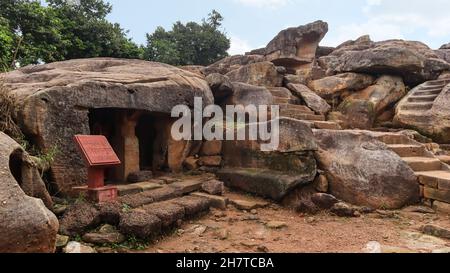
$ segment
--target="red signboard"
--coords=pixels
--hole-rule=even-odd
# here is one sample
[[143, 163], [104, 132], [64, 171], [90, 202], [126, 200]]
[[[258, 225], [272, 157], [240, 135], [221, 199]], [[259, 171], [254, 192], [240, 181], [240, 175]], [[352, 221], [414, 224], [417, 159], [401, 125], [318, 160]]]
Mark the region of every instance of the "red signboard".
[[75, 140], [79, 147], [88, 166], [89, 167], [97, 167], [106, 166], [117, 165], [121, 164], [120, 160], [112, 148], [105, 136], [89, 135], [75, 135]]

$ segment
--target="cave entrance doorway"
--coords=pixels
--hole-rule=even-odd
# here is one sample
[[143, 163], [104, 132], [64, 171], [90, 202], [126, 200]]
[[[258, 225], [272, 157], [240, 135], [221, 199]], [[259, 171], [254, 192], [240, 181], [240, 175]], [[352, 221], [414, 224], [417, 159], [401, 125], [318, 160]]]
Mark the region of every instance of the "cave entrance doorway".
[[169, 118], [164, 114], [138, 110], [110, 108], [100, 108], [89, 110], [89, 122], [91, 135], [104, 135], [108, 140], [121, 161], [121, 165], [106, 170], [105, 178], [107, 184], [121, 184], [128, 183], [130, 176], [150, 171], [156, 174], [160, 174], [166, 171], [167, 145], [169, 136], [166, 129], [169, 125]]

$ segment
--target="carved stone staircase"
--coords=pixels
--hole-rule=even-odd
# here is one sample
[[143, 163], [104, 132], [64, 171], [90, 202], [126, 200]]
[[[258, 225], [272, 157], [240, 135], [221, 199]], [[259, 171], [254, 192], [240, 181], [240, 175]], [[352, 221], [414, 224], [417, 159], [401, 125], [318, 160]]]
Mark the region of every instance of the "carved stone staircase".
[[312, 128], [316, 129], [320, 129], [341, 130], [341, 126], [334, 122], [326, 121], [326, 117], [323, 115], [319, 115], [306, 106], [299, 103], [301, 103], [300, 99], [295, 96], [286, 88], [269, 88], [274, 100], [274, 104], [280, 105], [280, 117], [286, 117], [304, 121], [308, 123]]
[[429, 81], [422, 85], [417, 88], [413, 89], [408, 97], [407, 101], [401, 106], [401, 110], [411, 112], [410, 114], [419, 116], [423, 113], [431, 109], [436, 99], [441, 93], [446, 85], [450, 84], [450, 79], [444, 79], [442, 80]]
[[429, 151], [427, 149], [426, 145], [412, 140], [405, 136], [392, 134], [387, 134], [379, 136], [379, 140], [387, 144], [389, 148], [400, 156], [414, 171], [421, 186], [421, 194], [424, 199], [431, 201], [434, 207], [445, 207], [446, 209], [450, 208], [450, 167]]
[[145, 234], [135, 234], [139, 237], [152, 237], [170, 229], [178, 225], [182, 221], [188, 220], [203, 215], [209, 211], [211, 207], [225, 209], [227, 201], [225, 197], [200, 193], [203, 183], [213, 178], [208, 176], [188, 176], [186, 177], [163, 177], [152, 179], [146, 182], [123, 185], [118, 185], [119, 195], [119, 202], [129, 208], [129, 213], [140, 213], [144, 212], [153, 216], [133, 226], [126, 228], [133, 230], [146, 230]]

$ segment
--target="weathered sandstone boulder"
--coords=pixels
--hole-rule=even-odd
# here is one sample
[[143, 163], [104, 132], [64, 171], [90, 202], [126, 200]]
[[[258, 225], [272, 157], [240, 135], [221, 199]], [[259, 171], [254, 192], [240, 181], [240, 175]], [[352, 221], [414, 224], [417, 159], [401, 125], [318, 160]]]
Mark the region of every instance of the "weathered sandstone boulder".
[[187, 65], [185, 66], [180, 66], [179, 68], [201, 76], [204, 76], [203, 72], [205, 68], [204, 66], [192, 65]]
[[401, 101], [397, 106], [394, 121], [395, 125], [415, 130], [426, 136], [431, 137], [435, 142], [442, 143], [450, 143], [450, 78], [428, 82], [418, 86], [409, 92]]
[[10, 162], [10, 168], [14, 176], [19, 183], [21, 188], [25, 193], [26, 195], [40, 199], [41, 199], [49, 210], [53, 210], [53, 201], [42, 178], [42, 174], [39, 168], [41, 164], [42, 160], [38, 158], [30, 156], [30, 155], [22, 150], [17, 150], [11, 155]]
[[[269, 152], [265, 152], [261, 150], [262, 141], [224, 141], [223, 148], [224, 169], [220, 170], [218, 174], [220, 178], [227, 186], [253, 193], [276, 200], [280, 200], [285, 196], [293, 189], [299, 185], [311, 182], [314, 180], [317, 171], [316, 164], [313, 154], [317, 147], [314, 140], [310, 127], [304, 122], [292, 119], [282, 118], [280, 121], [280, 143], [277, 149]], [[247, 130], [248, 126], [243, 129]]]
[[377, 117], [384, 113], [387, 108], [391, 107], [406, 95], [406, 89], [401, 77], [383, 76], [376, 81], [374, 85], [370, 86], [363, 90], [352, 94], [345, 99], [338, 108], [338, 111], [343, 114], [343, 120], [344, 128], [363, 129], [370, 129], [372, 128]]
[[413, 171], [398, 155], [393, 152], [383, 143], [377, 140], [376, 134], [368, 131], [346, 131], [314, 130], [314, 135], [319, 146], [316, 156], [320, 170], [324, 170], [329, 182], [329, 192], [337, 198], [355, 205], [364, 206], [375, 208], [397, 209], [409, 204], [419, 201], [419, 185]]
[[377, 42], [366, 41], [342, 46], [328, 56], [321, 58], [320, 62], [323, 67], [334, 73], [354, 72], [372, 74], [392, 74], [402, 76], [405, 82], [409, 84], [416, 84], [428, 80], [436, 79], [442, 71], [450, 69], [450, 64], [440, 59], [436, 53], [423, 43], [413, 41], [393, 40]]
[[[31, 253], [50, 253], [55, 251], [56, 237], [59, 225], [56, 216], [46, 208], [42, 200], [30, 197], [26, 195], [20, 186], [20, 178], [15, 171], [14, 164], [10, 165], [15, 153], [25, 153], [20, 145], [0, 131], [0, 235], [0, 251], [5, 253], [9, 252], [16, 253], [22, 253], [26, 252]], [[14, 177], [17, 176], [19, 180]]]
[[21, 128], [34, 145], [44, 152], [54, 147], [59, 150], [51, 167], [51, 173], [58, 191], [69, 194], [74, 186], [85, 184], [86, 174], [85, 167], [73, 141], [73, 136], [77, 134], [103, 134], [107, 136], [123, 164], [112, 172], [115, 179], [126, 181], [128, 174], [139, 170], [145, 158], [139, 155], [139, 145], [147, 139], [153, 139], [154, 149], [153, 162], [145, 162], [149, 167], [166, 168], [173, 171], [179, 171], [188, 152], [187, 143], [170, 141], [165, 133], [170, 132], [170, 126], [175, 120], [169, 116], [173, 107], [181, 104], [193, 108], [195, 96], [203, 98], [204, 105], [209, 105], [215, 101], [208, 85], [202, 76], [164, 64], [142, 61], [105, 58], [74, 60], [35, 66], [28, 66], [9, 73], [5, 74], [5, 84], [18, 99], [16, 120], [20, 123]]
[[216, 104], [219, 103], [225, 99], [233, 94], [233, 88], [232, 84], [230, 80], [227, 76], [217, 73], [212, 73], [207, 76], [206, 79], [207, 82], [210, 87], [213, 94], [214, 98]]
[[332, 47], [324, 46], [320, 46], [317, 48], [316, 55], [317, 60], [318, 58], [330, 55], [336, 48]]
[[225, 74], [233, 82], [240, 82], [259, 86], [274, 87], [281, 87], [283, 80], [283, 76], [274, 64], [269, 62], [259, 62], [257, 63], [249, 64]]
[[266, 60], [263, 55], [235, 55], [233, 56], [227, 57], [207, 67], [202, 72], [207, 75], [214, 73], [218, 73], [224, 75], [243, 66], [254, 63], [262, 62]]
[[200, 155], [205, 156], [213, 156], [220, 155], [222, 151], [222, 141], [218, 140], [214, 140], [212, 141], [205, 141], [202, 145], [200, 152]]
[[369, 75], [364, 74], [352, 73], [345, 73], [327, 77], [318, 80], [312, 81], [308, 84], [309, 88], [310, 88], [323, 98], [327, 99], [331, 99], [340, 96], [343, 92], [348, 91], [358, 91], [368, 87], [374, 82], [375, 78]]
[[294, 28], [289, 28], [282, 31], [266, 46], [265, 51], [266, 60], [272, 62], [276, 65], [294, 69], [305, 64], [312, 63], [314, 60], [318, 46], [320, 42], [328, 31], [328, 24], [321, 21], [317, 21], [312, 23]]
[[343, 43], [336, 47], [334, 51], [333, 51], [329, 54], [327, 56], [331, 55], [334, 56], [340, 56], [346, 52], [347, 51], [360, 51], [364, 50], [369, 49], [374, 46], [374, 42], [371, 39], [369, 35], [364, 35], [354, 40], [350, 40]]
[[244, 83], [233, 82], [233, 95], [229, 97], [225, 100], [224, 105], [242, 105], [244, 106], [253, 105], [257, 106], [262, 105], [273, 105], [273, 97], [267, 88], [261, 86], [257, 86]]
[[440, 47], [440, 49], [435, 51], [438, 56], [442, 59], [449, 63], [450, 63], [450, 43], [448, 44], [446, 44]]
[[307, 86], [300, 84], [288, 84], [287, 86], [291, 92], [303, 100], [307, 106], [318, 114], [326, 114], [331, 110], [331, 106], [323, 99], [314, 92], [310, 90]]

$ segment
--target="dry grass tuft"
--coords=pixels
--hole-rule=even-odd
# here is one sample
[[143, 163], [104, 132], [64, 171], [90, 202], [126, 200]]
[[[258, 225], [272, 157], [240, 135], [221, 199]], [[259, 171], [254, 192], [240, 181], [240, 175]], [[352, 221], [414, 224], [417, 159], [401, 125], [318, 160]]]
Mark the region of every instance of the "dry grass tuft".
[[16, 123], [13, 118], [14, 114], [14, 110], [16, 102], [16, 97], [9, 92], [7, 88], [4, 84], [4, 80], [2, 79], [0, 74], [0, 130], [8, 135], [20, 143], [22, 143], [25, 138], [20, 128]]

